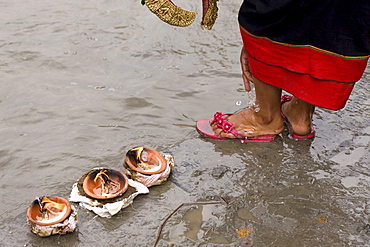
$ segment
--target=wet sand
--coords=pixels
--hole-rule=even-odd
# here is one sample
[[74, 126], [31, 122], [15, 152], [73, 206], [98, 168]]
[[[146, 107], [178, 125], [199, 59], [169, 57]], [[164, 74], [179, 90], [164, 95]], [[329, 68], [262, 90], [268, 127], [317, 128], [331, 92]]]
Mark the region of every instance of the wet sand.
[[[345, 108], [339, 111], [317, 109], [313, 119], [317, 134], [314, 140], [296, 141], [289, 138], [286, 130], [272, 143], [216, 142], [200, 138], [194, 127], [197, 120], [211, 118], [216, 111], [233, 112], [248, 104], [248, 95], [244, 92], [240, 74], [239, 55], [241, 44], [236, 16], [241, 1], [219, 1], [219, 17], [212, 31], [203, 30], [200, 26], [201, 1], [177, 1], [178, 6], [198, 12], [196, 22], [187, 28], [176, 28], [163, 23], [138, 1], [59, 1], [43, 0], [32, 3], [20, 0], [1, 2], [0, 75], [2, 88], [0, 92], [1, 134], [0, 177], [1, 191], [0, 246], [153, 246], [159, 227], [165, 218], [182, 203], [220, 201], [220, 204], [183, 206], [164, 225], [158, 246], [246, 246], [251, 243], [257, 246], [366, 246], [370, 241], [370, 211], [370, 154], [369, 150], [370, 136], [369, 96], [370, 67], [357, 84]], [[122, 161], [127, 150], [142, 145], [175, 156], [175, 168], [169, 180], [164, 185], [152, 187], [149, 194], [138, 196], [130, 206], [111, 218], [101, 218], [75, 204], [79, 217], [78, 228], [74, 233], [46, 238], [40, 238], [31, 233], [26, 224], [26, 210], [36, 196], [55, 195], [68, 198], [73, 184], [88, 170], [101, 166], [123, 171]]]

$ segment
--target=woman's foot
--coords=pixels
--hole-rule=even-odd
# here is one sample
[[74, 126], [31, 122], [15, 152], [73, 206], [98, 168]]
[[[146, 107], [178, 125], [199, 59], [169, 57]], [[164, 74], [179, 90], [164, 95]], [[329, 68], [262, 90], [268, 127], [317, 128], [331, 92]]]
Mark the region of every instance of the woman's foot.
[[[243, 110], [235, 114], [228, 116], [225, 120], [232, 124], [236, 132], [241, 135], [247, 137], [252, 137], [270, 135], [275, 135], [279, 134], [283, 131], [284, 127], [282, 119], [280, 115], [280, 110], [273, 113], [267, 113], [266, 110], [262, 110], [256, 111], [254, 106]], [[214, 133], [220, 137], [233, 139], [241, 137], [237, 136], [231, 133], [226, 133], [222, 128], [217, 126], [217, 123], [213, 123], [212, 126]]]
[[282, 102], [281, 109], [282, 115], [286, 121], [289, 126], [292, 137], [300, 139], [300, 138], [310, 138], [314, 137], [315, 132], [312, 126], [312, 118], [315, 108], [315, 106], [299, 99], [295, 97], [290, 98], [290, 96], [287, 96], [289, 99]]
[[203, 121], [197, 123], [197, 130], [204, 136], [215, 139], [242, 139], [245, 137], [252, 137], [250, 139], [257, 140], [264, 139], [266, 137], [268, 141], [272, 140], [283, 131], [284, 127], [283, 121], [280, 113], [281, 111], [281, 89], [262, 82], [252, 75], [248, 75], [246, 79], [248, 88], [250, 91], [250, 83], [254, 84], [256, 96], [256, 100], [253, 105], [235, 114], [231, 114], [219, 116], [220, 113], [215, 114], [215, 120], [208, 122]]

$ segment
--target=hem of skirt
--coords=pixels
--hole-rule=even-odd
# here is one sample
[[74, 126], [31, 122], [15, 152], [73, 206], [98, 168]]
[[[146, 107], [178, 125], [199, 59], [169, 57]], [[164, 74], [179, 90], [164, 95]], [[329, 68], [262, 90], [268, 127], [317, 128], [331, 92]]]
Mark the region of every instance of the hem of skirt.
[[323, 80], [332, 81], [341, 84], [353, 84], [360, 79], [367, 65], [368, 56], [348, 59], [347, 57], [341, 56], [325, 51], [314, 49], [310, 46], [301, 46], [284, 44], [256, 36], [250, 33], [242, 27], [240, 27], [244, 46], [248, 54], [257, 60], [269, 65], [281, 67], [286, 70], [305, 75], [305, 74], [319, 80]]

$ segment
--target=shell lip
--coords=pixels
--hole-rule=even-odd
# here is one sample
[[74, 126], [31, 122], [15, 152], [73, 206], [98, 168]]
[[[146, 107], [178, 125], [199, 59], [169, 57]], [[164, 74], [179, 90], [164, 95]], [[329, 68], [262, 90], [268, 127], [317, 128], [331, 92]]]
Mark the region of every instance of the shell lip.
[[[43, 196], [33, 201], [27, 211], [27, 219], [33, 223], [38, 225], [45, 226], [49, 226], [63, 222], [66, 219], [71, 215], [71, 205], [68, 200], [64, 198], [55, 196]], [[46, 198], [48, 199], [53, 203], [59, 204], [63, 208], [62, 212], [58, 213], [58, 217], [54, 217], [51, 219], [45, 220], [47, 219], [43, 219], [43, 209], [40, 207], [41, 205], [39, 200], [42, 200], [42, 198]]]
[[[96, 199], [111, 199], [120, 196], [127, 190], [129, 185], [127, 176], [123, 173], [119, 171], [111, 169], [102, 168], [100, 169], [96, 169], [91, 171], [85, 178], [82, 185], [84, 192], [89, 196]], [[108, 193], [103, 192], [104, 183], [107, 184], [108, 182]], [[99, 177], [99, 173], [104, 175]]]
[[[157, 151], [153, 149], [141, 147], [137, 147], [130, 150], [126, 153], [125, 162], [128, 167], [133, 170], [142, 174], [149, 175], [157, 174], [161, 173], [165, 171], [167, 166], [167, 162], [163, 155], [161, 154]], [[139, 164], [141, 163], [140, 156], [141, 158], [144, 152], [149, 158], [148, 162], [149, 162], [158, 167], [156, 170], [152, 169], [150, 170], [142, 168]]]

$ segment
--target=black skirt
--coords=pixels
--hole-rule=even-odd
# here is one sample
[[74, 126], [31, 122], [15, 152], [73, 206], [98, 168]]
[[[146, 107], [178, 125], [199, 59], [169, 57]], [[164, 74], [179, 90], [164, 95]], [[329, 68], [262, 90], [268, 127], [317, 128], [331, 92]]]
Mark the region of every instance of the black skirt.
[[239, 14], [239, 24], [254, 35], [267, 37], [275, 41], [286, 43], [301, 45], [310, 45], [346, 56], [366, 56], [370, 54], [370, 0], [245, 0], [242, 5]]

